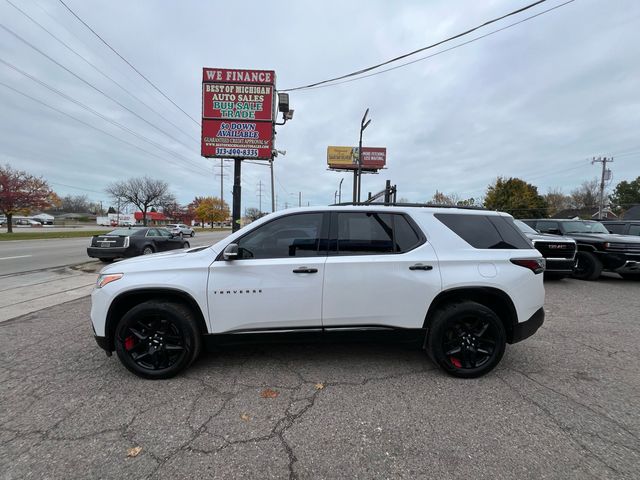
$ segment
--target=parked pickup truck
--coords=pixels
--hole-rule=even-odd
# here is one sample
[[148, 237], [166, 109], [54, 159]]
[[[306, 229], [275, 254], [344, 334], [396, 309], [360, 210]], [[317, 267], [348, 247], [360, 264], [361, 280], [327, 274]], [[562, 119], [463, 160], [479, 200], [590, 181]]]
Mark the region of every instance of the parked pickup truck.
[[640, 237], [612, 234], [608, 231], [602, 223], [596, 221], [552, 219], [528, 219], [523, 221], [530, 226], [540, 232], [561, 235], [575, 239], [578, 248], [576, 265], [573, 277], [584, 280], [594, 280], [598, 278], [603, 270], [619, 273], [624, 279], [640, 280]]

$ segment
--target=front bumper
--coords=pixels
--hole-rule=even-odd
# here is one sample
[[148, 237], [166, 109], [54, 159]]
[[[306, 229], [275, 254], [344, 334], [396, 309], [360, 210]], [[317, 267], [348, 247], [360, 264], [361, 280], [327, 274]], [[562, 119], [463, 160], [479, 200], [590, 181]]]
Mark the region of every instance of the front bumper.
[[95, 335], [94, 337], [98, 346], [106, 352], [107, 356], [111, 356], [112, 354], [112, 346], [108, 338]]
[[545, 272], [552, 273], [556, 273], [569, 274], [573, 273], [575, 266], [576, 261], [574, 257], [573, 259], [546, 259], [546, 265]]
[[511, 343], [517, 343], [533, 335], [540, 327], [544, 323], [545, 313], [543, 308], [540, 308], [526, 321], [518, 323], [514, 327]]
[[620, 273], [636, 273], [636, 274], [640, 273], [640, 261], [632, 260], [630, 260], [625, 262], [625, 264], [621, 267], [615, 270], [615, 272]]

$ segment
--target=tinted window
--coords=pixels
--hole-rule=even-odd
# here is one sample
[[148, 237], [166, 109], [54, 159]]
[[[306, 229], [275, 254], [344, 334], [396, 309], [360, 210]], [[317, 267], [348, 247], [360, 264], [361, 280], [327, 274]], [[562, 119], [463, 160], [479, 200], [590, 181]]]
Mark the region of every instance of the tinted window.
[[528, 239], [517, 227], [512, 219], [508, 217], [498, 216], [488, 216], [489, 219], [498, 231], [504, 242], [514, 247], [507, 247], [508, 248], [531, 249], [533, 246]]
[[146, 234], [147, 237], [152, 237], [159, 236], [157, 229], [153, 228], [152, 228], [148, 230]]
[[238, 259], [258, 259], [318, 256], [322, 228], [323, 216], [322, 212], [306, 214], [292, 215], [276, 219], [257, 228], [243, 237], [237, 242], [239, 248]]
[[407, 219], [402, 215], [393, 215], [394, 221], [394, 227], [396, 251], [405, 252], [415, 247], [420, 243], [421, 239], [419, 235], [412, 227]]
[[391, 215], [372, 212], [349, 212], [337, 214], [337, 251], [342, 255], [375, 254], [394, 253], [393, 230]]
[[604, 224], [605, 228], [611, 233], [618, 234], [623, 234], [625, 225], [623, 224], [614, 224], [606, 223], [608, 224]]
[[633, 225], [633, 224], [629, 226], [629, 230], [627, 234], [630, 235], [640, 235], [640, 225]]
[[[434, 216], [465, 241], [475, 248], [484, 249], [511, 249], [524, 248], [529, 249], [533, 247], [514, 229], [517, 227], [507, 224], [505, 220], [500, 217], [481, 215], [449, 214], [435, 214]], [[503, 233], [504, 237], [500, 234]]]
[[551, 230], [558, 230], [559, 228], [558, 223], [553, 221], [538, 221], [537, 224], [537, 230], [541, 232], [545, 232]]
[[158, 232], [160, 236], [165, 237], [172, 237], [172, 233], [168, 230], [164, 228], [160, 229], [157, 229]]

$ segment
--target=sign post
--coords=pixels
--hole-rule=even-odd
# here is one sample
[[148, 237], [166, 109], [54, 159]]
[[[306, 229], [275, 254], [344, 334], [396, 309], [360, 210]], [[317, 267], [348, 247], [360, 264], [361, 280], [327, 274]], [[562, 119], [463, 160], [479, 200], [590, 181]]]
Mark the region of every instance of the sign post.
[[275, 71], [203, 68], [202, 93], [202, 120], [201, 153], [203, 157], [234, 158], [234, 174], [232, 220], [232, 232], [236, 231], [240, 228], [241, 206], [241, 163], [243, 159], [271, 160], [273, 151], [275, 108]]

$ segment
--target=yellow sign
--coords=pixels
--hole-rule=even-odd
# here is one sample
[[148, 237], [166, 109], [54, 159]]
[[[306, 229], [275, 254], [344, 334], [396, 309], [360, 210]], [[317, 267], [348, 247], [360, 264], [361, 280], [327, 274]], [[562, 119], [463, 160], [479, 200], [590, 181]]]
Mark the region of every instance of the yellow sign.
[[350, 165], [357, 165], [357, 148], [351, 147], [329, 146], [327, 149], [327, 163], [330, 168], [335, 167], [340, 167], [344, 168]]

